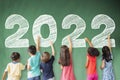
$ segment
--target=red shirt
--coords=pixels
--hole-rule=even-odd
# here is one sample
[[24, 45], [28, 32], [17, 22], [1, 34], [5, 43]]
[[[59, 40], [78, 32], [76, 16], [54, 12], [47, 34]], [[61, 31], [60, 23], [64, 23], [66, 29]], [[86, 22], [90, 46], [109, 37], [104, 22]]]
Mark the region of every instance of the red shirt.
[[97, 73], [96, 64], [96, 57], [90, 56], [88, 53], [87, 58], [88, 56], [88, 62], [87, 73], [88, 75], [95, 74]]

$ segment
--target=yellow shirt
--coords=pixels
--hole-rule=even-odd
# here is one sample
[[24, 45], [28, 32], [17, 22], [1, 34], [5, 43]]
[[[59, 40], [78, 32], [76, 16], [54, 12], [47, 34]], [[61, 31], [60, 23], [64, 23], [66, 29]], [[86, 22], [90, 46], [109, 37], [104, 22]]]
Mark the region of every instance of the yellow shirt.
[[8, 64], [5, 70], [7, 73], [8, 71], [8, 79], [6, 80], [20, 80], [21, 75], [21, 71], [25, 69], [25, 67], [22, 63], [16, 62], [18, 63], [14, 62], [12, 62]]

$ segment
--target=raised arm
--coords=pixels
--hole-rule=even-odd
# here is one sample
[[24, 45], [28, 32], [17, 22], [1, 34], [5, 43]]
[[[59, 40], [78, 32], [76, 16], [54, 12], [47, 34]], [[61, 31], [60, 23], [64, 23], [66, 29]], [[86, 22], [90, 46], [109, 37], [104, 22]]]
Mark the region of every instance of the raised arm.
[[50, 41], [50, 45], [52, 50], [52, 55], [55, 56], [55, 52], [52, 41]]
[[108, 35], [108, 46], [110, 50], [111, 53], [111, 50], [112, 52], [111, 47], [110, 35]]
[[72, 43], [69, 35], [68, 38], [67, 37], [69, 44], [69, 51], [71, 55], [72, 53]]
[[87, 38], [85, 38], [85, 41], [88, 42], [89, 46], [92, 47], [93, 47], [93, 45], [89, 39]]
[[40, 36], [37, 36], [36, 45], [36, 50], [39, 51], [40, 51]]

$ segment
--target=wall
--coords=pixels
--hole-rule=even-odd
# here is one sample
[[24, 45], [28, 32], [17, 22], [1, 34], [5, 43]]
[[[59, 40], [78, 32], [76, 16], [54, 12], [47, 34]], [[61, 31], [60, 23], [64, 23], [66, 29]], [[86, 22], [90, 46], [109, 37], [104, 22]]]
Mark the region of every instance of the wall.
[[[119, 80], [120, 78], [119, 74], [120, 72], [119, 68], [120, 64], [119, 60], [120, 58], [120, 37], [119, 33], [120, 27], [120, 15], [119, 2], [112, 0], [94, 0], [90, 1], [86, 0], [0, 0], [0, 53], [0, 77], [1, 78], [3, 73], [6, 66], [11, 60], [9, 56], [10, 56], [13, 51], [18, 51], [21, 55], [21, 62], [25, 64], [26, 63], [29, 56], [27, 53], [27, 47], [32, 44], [35, 45], [35, 40], [37, 35], [41, 35], [42, 36], [41, 43], [41, 53], [45, 51], [51, 52], [51, 50], [48, 42], [51, 40], [54, 42], [54, 45], [56, 53], [54, 65], [53, 64], [54, 68], [55, 76], [56, 80], [59, 80], [61, 72], [60, 67], [58, 63], [60, 48], [61, 44], [67, 44], [66, 37], [68, 35], [70, 35], [73, 41], [73, 54], [74, 70], [77, 80], [86, 80], [86, 71], [85, 67], [86, 57], [86, 51], [88, 47], [88, 45], [84, 40], [85, 37], [88, 37], [93, 42], [94, 46], [98, 48], [101, 53], [101, 48], [105, 45], [107, 45], [106, 39], [108, 34], [111, 34], [112, 48], [114, 58], [113, 63], [116, 80]], [[100, 67], [101, 61], [101, 55], [100, 55], [97, 60], [97, 65], [99, 77], [100, 80], [102, 79], [102, 72], [99, 67]], [[20, 80], [26, 80], [27, 78], [27, 72], [26, 70], [22, 72], [22, 79]]]

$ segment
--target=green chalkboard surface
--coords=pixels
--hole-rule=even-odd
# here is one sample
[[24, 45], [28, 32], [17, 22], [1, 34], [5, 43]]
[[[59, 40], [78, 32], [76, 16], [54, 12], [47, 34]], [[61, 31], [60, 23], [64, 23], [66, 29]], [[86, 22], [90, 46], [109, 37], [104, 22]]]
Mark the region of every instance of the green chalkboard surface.
[[[86, 57], [88, 45], [83, 38], [87, 37], [91, 40], [94, 46], [94, 47], [98, 48], [100, 52], [101, 52], [101, 48], [105, 45], [107, 45], [107, 40], [106, 42], [107, 35], [111, 35], [112, 50], [114, 58], [113, 63], [114, 71], [116, 80], [120, 80], [120, 74], [119, 76], [120, 71], [119, 69], [120, 63], [119, 58], [120, 60], [120, 34], [120, 7], [119, 9], [120, 2], [117, 0], [0, 0], [0, 80], [2, 77], [2, 75], [8, 63], [11, 61], [10, 56], [13, 51], [18, 51], [21, 55], [21, 62], [25, 65], [29, 56], [27, 51], [27, 47], [30, 45], [35, 45], [35, 40], [38, 34], [39, 35], [41, 36], [41, 48], [40, 52], [43, 53], [41, 52], [47, 51], [51, 53], [51, 49], [49, 44], [49, 40], [53, 41], [56, 53], [55, 60], [53, 67], [54, 67], [55, 78], [56, 80], [60, 80], [61, 71], [60, 66], [58, 63], [58, 61], [60, 53], [60, 46], [63, 44], [68, 44], [66, 40], [66, 38], [69, 34], [72, 39], [73, 47], [73, 60], [74, 72], [77, 80], [86, 80], [86, 71], [85, 67]], [[103, 79], [102, 78], [102, 72], [100, 69], [102, 52], [98, 58], [97, 61], [97, 67], [99, 78], [99, 80]], [[27, 70], [23, 70], [21, 80], [26, 80], [27, 78]]]

